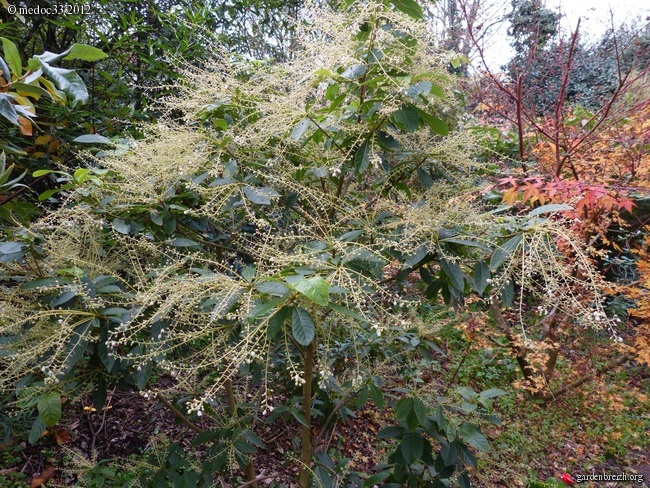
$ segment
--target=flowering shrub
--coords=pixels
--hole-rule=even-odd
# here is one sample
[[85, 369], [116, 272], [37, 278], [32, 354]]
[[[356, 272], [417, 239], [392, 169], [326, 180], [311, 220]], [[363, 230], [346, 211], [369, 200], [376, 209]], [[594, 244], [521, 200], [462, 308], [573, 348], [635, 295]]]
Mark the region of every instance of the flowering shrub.
[[[295, 60], [277, 66], [238, 60], [215, 48], [214, 63], [186, 70], [184, 82], [161, 108], [166, 114], [130, 152], [87, 161], [89, 167], [57, 175], [67, 181], [68, 194], [59, 195], [58, 208], [27, 228], [14, 227], [1, 245], [3, 314], [0, 320], [0, 388], [13, 391], [18, 407], [39, 409], [32, 440], [61, 417], [61, 399], [92, 390], [96, 409], [103, 407], [108, 383], [132, 382], [146, 397], [168, 402], [163, 394], [184, 394], [178, 415], [220, 421], [226, 412], [233, 419], [200, 434], [198, 442], [212, 444], [210, 473], [239, 465], [253, 481], [255, 474], [248, 455], [264, 445], [254, 432], [252, 418], [273, 419], [289, 413], [301, 426], [300, 485], [306, 487], [311, 476], [325, 477], [322, 469], [312, 469], [314, 399], [315, 390], [332, 390], [333, 416], [360, 391], [382, 403], [381, 379], [371, 378], [371, 356], [358, 353], [355, 361], [340, 365], [330, 352], [342, 337], [357, 351], [410, 321], [409, 300], [394, 296], [385, 284], [419, 270], [431, 300], [441, 294], [449, 305], [458, 306], [472, 291], [509, 307], [532, 289], [542, 308], [561, 300], [562, 313], [578, 318], [601, 311], [597, 279], [583, 253], [562, 224], [539, 211], [521, 219], [487, 212], [476, 205], [477, 164], [471, 157], [473, 139], [456, 126], [455, 82], [445, 68], [455, 55], [436, 51], [428, 41], [426, 26], [387, 6], [370, 2], [339, 13], [307, 9], [298, 30], [301, 41]], [[255, 400], [244, 407], [237, 404], [238, 388], [253, 390]], [[555, 235], [577, 256], [569, 261], [557, 250]], [[168, 388], [151, 381], [153, 371], [173, 378]], [[480, 438], [476, 427], [464, 423], [466, 440]], [[390, 3], [414, 17], [421, 16], [403, 1]], [[434, 432], [448, 425], [440, 420], [437, 429], [418, 416], [419, 425]], [[419, 446], [420, 433], [403, 434]], [[397, 276], [386, 271], [397, 262]]]

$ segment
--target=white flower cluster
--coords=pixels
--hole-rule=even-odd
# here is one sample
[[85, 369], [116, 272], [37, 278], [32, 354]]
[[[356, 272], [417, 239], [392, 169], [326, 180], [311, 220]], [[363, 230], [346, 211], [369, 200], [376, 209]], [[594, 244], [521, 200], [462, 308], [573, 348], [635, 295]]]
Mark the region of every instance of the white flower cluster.
[[48, 366], [42, 366], [40, 369], [43, 374], [45, 375], [44, 382], [47, 385], [58, 384], [60, 380], [56, 376], [56, 375], [53, 371], [52, 372]]
[[327, 364], [322, 365], [318, 373], [319, 373], [320, 380], [318, 382], [319, 387], [322, 391], [327, 389], [327, 384], [328, 380], [333, 377], [333, 373]]
[[165, 336], [164, 335], [169, 333], [169, 329], [161, 328], [159, 333], [157, 337], [157, 340], [163, 340], [161, 339]]
[[380, 324], [375, 323], [372, 327], [375, 331], [378, 337], [380, 337], [384, 329], [384, 328], [379, 325]]
[[258, 354], [253, 350], [247, 352], [244, 361], [246, 364], [250, 364], [254, 362], [257, 357], [259, 357], [259, 354]]
[[204, 410], [203, 405], [204, 401], [199, 399], [191, 399], [187, 404], [187, 408], [188, 414], [192, 414], [195, 413], [199, 417], [203, 416], [204, 412]]
[[292, 379], [294, 382], [296, 386], [300, 386], [305, 385], [306, 381], [303, 377], [303, 372], [296, 371], [292, 373]]

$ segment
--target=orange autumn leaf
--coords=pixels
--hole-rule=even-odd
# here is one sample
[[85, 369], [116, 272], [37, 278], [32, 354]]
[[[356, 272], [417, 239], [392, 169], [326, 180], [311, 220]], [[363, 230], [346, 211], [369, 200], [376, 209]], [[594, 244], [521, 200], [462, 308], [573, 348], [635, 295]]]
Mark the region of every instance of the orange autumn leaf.
[[48, 481], [54, 477], [54, 466], [49, 466], [42, 471], [39, 475], [34, 477], [31, 483], [30, 488], [37, 488], [41, 486]]
[[59, 445], [66, 444], [67, 444], [71, 442], [71, 436], [69, 431], [64, 429], [60, 429], [55, 432], [55, 435], [56, 441]]
[[509, 205], [513, 205], [516, 200], [518, 195], [518, 190], [514, 187], [513, 187], [504, 192], [504, 193], [502, 197], [502, 202], [507, 204]]
[[25, 136], [31, 136], [32, 134], [32, 124], [30, 120], [23, 116], [18, 116], [18, 120], [21, 134]]

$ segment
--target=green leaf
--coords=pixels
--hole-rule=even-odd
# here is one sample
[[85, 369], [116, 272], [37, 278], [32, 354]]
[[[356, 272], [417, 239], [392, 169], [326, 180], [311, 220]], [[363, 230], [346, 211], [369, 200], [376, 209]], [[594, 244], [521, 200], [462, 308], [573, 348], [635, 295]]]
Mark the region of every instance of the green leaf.
[[450, 61], [451, 66], [455, 69], [458, 69], [461, 65], [462, 61], [460, 57], [454, 57], [456, 58], [452, 58]]
[[74, 44], [69, 50], [69, 54], [64, 58], [67, 60], [79, 59], [79, 60], [91, 62], [100, 60], [109, 56], [99, 49], [88, 45], [78, 44]]
[[199, 243], [190, 239], [184, 238], [176, 238], [171, 241], [170, 240], [170, 245], [174, 247], [198, 247]]
[[307, 346], [311, 343], [315, 336], [315, 326], [309, 313], [304, 309], [300, 307], [293, 307], [292, 316], [292, 332], [295, 339], [300, 345]]
[[295, 127], [291, 134], [291, 138], [296, 141], [300, 140], [300, 139], [309, 127], [311, 122], [309, 118], [303, 118]]
[[4, 58], [9, 66], [15, 78], [20, 78], [22, 75], [22, 62], [17, 48], [15, 44], [10, 40], [3, 37], [1, 38], [4, 52]]
[[359, 78], [365, 74], [367, 70], [366, 66], [362, 65], [353, 65], [346, 69], [341, 75], [342, 77], [350, 79], [355, 79]]
[[354, 163], [355, 171], [359, 174], [364, 172], [368, 168], [369, 162], [370, 145], [366, 139], [357, 150], [354, 155]]
[[528, 215], [530, 217], [536, 216], [549, 213], [561, 212], [562, 211], [573, 210], [574, 208], [573, 206], [565, 204], [547, 204], [549, 205], [544, 205], [537, 208], [531, 211]]
[[360, 322], [366, 322], [369, 321], [358, 313], [343, 306], [330, 302], [326, 305], [337, 312], [352, 318]]
[[296, 282], [289, 285], [292, 289], [294, 289], [312, 301], [323, 306], [327, 306], [329, 302], [329, 283], [320, 276], [313, 276], [313, 277]]
[[512, 306], [514, 299], [514, 282], [512, 277], [509, 277], [508, 279], [501, 288], [501, 296], [504, 306], [508, 307]]
[[417, 171], [417, 176], [420, 184], [424, 190], [428, 190], [433, 184], [433, 179], [430, 173], [427, 169], [418, 166]]
[[401, 129], [407, 132], [413, 132], [417, 130], [420, 126], [420, 117], [417, 109], [411, 106], [406, 105], [401, 108], [393, 113], [393, 117], [397, 126]]
[[113, 221], [113, 229], [117, 232], [121, 234], [125, 234], [125, 235], [129, 234], [130, 228], [130, 227], [124, 220], [117, 218], [116, 217]]
[[491, 257], [489, 266], [491, 270], [495, 270], [505, 261], [507, 257], [515, 251], [523, 239], [523, 234], [518, 234], [511, 238], [502, 245], [497, 248]]
[[50, 427], [58, 423], [61, 417], [61, 398], [59, 394], [55, 392], [50, 392], [42, 395], [39, 398], [37, 406], [39, 417], [45, 426]]
[[281, 195], [271, 188], [265, 187], [256, 187], [246, 186], [242, 188], [246, 197], [253, 203], [260, 205], [271, 205], [271, 200], [280, 196]]
[[385, 470], [375, 474], [367, 478], [363, 483], [362, 488], [371, 488], [375, 486], [375, 485], [379, 485], [391, 475], [391, 470], [385, 468]]
[[0, 254], [11, 254], [21, 252], [23, 248], [28, 246], [28, 244], [19, 242], [0, 242]]
[[314, 482], [313, 484], [314, 488], [335, 488], [331, 477], [329, 473], [325, 468], [321, 466], [317, 466], [314, 470]]
[[447, 466], [451, 466], [456, 462], [457, 458], [457, 450], [454, 442], [446, 444], [442, 444], [440, 452], [441, 457], [446, 467]]
[[96, 134], [86, 134], [73, 139], [73, 142], [83, 143], [96, 144], [113, 144], [112, 140], [106, 137]]
[[445, 259], [441, 259], [440, 264], [443, 271], [446, 274], [454, 288], [462, 292], [464, 289], [464, 275], [459, 265], [454, 262], [449, 261]]
[[267, 336], [270, 340], [274, 339], [284, 324], [288, 315], [289, 309], [288, 307], [283, 307], [275, 313], [269, 320], [267, 330]]
[[52, 170], [43, 169], [41, 170], [37, 170], [33, 172], [32, 176], [35, 177], [39, 177], [47, 174], [54, 173], [62, 173]]
[[46, 428], [45, 424], [42, 421], [40, 417], [37, 417], [34, 422], [29, 432], [28, 442], [31, 444], [35, 444], [40, 438], [44, 432]]
[[6, 63], [4, 59], [0, 55], [0, 71], [2, 72], [2, 76], [4, 79], [6, 83], [10, 83], [12, 81], [11, 78], [11, 74], [9, 66]]
[[468, 475], [465, 471], [459, 475], [458, 480], [460, 488], [471, 488], [470, 480]]
[[426, 258], [428, 254], [428, 249], [426, 245], [422, 245], [416, 250], [414, 254], [408, 257], [404, 262], [403, 269], [410, 268], [414, 266]]
[[12, 98], [8, 94], [4, 93], [0, 93], [0, 115], [1, 115], [13, 124], [18, 125], [18, 115], [14, 106], [12, 102], [11, 103]]
[[146, 386], [149, 380], [151, 374], [152, 366], [152, 362], [147, 362], [146, 364], [138, 366], [136, 370], [135, 376], [136, 380], [136, 385], [139, 390], [143, 390]]
[[384, 149], [392, 151], [400, 151], [401, 147], [398, 141], [391, 135], [383, 131], [376, 131], [377, 140], [378, 144]]
[[489, 284], [487, 281], [491, 276], [490, 268], [484, 260], [480, 260], [482, 261], [477, 262], [474, 269], [474, 277], [475, 289], [481, 296]]
[[77, 103], [86, 103], [89, 96], [85, 84], [76, 72], [71, 70], [53, 67], [49, 65], [45, 62], [41, 61], [41, 68], [44, 74], [57, 85], [59, 89], [73, 99], [73, 105]]
[[420, 95], [426, 95], [430, 93], [433, 86], [431, 82], [427, 81], [421, 81], [409, 86], [406, 90], [406, 94], [417, 101]]
[[500, 396], [505, 395], [508, 393], [505, 391], [497, 388], [493, 388], [481, 392], [479, 395], [480, 397], [485, 399], [494, 398]]
[[65, 184], [58, 188], [47, 190], [40, 194], [38, 198], [39, 201], [44, 201], [48, 199], [54, 195], [54, 194], [67, 190], [72, 189], [76, 186], [73, 184]]
[[407, 432], [403, 437], [400, 446], [401, 451], [406, 463], [411, 464], [420, 459], [424, 450], [424, 439], [418, 432]]
[[381, 410], [383, 408], [384, 404], [384, 399], [382, 391], [376, 386], [374, 384], [370, 384], [369, 387], [371, 397], [376, 407]]
[[413, 408], [418, 421], [421, 427], [426, 424], [428, 412], [428, 406], [424, 404], [424, 402], [418, 397], [414, 398]]
[[405, 420], [414, 408], [414, 403], [412, 398], [404, 398], [399, 400], [396, 404], [395, 409], [395, 413], [397, 420]]
[[14, 89], [18, 92], [27, 93], [40, 96], [44, 96], [52, 100], [53, 100], [52, 94], [46, 90], [39, 86], [36, 86], [20, 82], [14, 82], [12, 85]]
[[483, 452], [489, 451], [489, 444], [487, 440], [483, 435], [480, 430], [477, 426], [466, 422], [465, 422], [460, 425], [459, 432], [460, 436], [471, 446], [477, 450]]
[[423, 19], [424, 15], [423, 11], [421, 7], [416, 1], [412, 0], [389, 0], [392, 5], [398, 10], [404, 13], [417, 20]]
[[273, 281], [259, 281], [253, 286], [260, 292], [269, 295], [278, 297], [285, 296], [289, 292], [289, 288], [284, 284], [279, 282]]
[[376, 434], [379, 439], [398, 439], [402, 437], [405, 432], [405, 428], [400, 426], [392, 426], [382, 429]]
[[435, 133], [440, 135], [447, 136], [449, 132], [449, 129], [445, 122], [438, 118], [423, 111], [418, 108], [418, 113], [420, 117], [431, 130]]
[[451, 421], [446, 421], [444, 427], [445, 434], [447, 438], [450, 442], [452, 442], [456, 439], [457, 435], [457, 430], [455, 424]]

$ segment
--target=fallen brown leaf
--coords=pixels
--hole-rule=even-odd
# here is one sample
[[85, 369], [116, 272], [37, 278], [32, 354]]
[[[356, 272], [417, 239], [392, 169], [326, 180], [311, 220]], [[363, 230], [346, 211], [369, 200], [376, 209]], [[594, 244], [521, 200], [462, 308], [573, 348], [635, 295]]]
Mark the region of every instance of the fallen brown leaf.
[[31, 483], [31, 488], [37, 488], [41, 486], [46, 482], [54, 477], [54, 466], [49, 466], [42, 471], [37, 477], [34, 477]]

